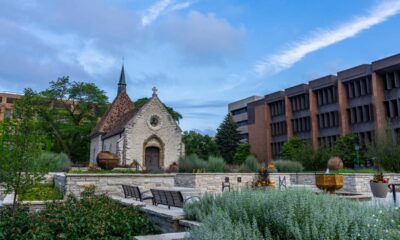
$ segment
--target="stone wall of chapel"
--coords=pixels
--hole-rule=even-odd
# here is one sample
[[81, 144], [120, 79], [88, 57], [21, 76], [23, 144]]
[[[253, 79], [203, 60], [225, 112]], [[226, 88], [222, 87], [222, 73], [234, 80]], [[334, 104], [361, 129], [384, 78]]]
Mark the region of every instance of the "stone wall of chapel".
[[103, 151], [109, 151], [113, 153], [118, 155], [118, 142], [121, 137], [120, 138], [120, 134], [118, 134], [116, 135], [111, 137], [103, 140]]
[[99, 152], [102, 151], [102, 145], [101, 136], [97, 136], [97, 137], [91, 139], [90, 150], [90, 163], [96, 163], [96, 158]]
[[[179, 158], [184, 155], [184, 149], [181, 137], [181, 130], [164, 107], [157, 97], [153, 97], [137, 114], [134, 118], [129, 121], [125, 127], [126, 141], [126, 158], [127, 164], [131, 164], [134, 160], [138, 161], [141, 166], [145, 166], [144, 151], [144, 142], [154, 135], [158, 137], [162, 141], [163, 145], [164, 162], [162, 168], [166, 168], [174, 162], [178, 162]], [[158, 115], [160, 119], [160, 125], [159, 129], [149, 127], [149, 120], [152, 115]]]

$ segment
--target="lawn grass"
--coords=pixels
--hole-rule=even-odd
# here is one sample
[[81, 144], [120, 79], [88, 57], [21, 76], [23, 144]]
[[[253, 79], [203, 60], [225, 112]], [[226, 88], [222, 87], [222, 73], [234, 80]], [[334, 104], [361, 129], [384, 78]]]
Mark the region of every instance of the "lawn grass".
[[33, 185], [31, 188], [28, 189], [26, 193], [23, 194], [18, 196], [18, 200], [21, 201], [37, 201], [58, 200], [62, 200], [63, 198], [63, 193], [57, 188], [52, 184], [42, 183], [41, 183]]
[[355, 169], [343, 168], [345, 169], [332, 170], [331, 173], [343, 174], [350, 173], [369, 173], [373, 174], [376, 173], [376, 170], [372, 168]]

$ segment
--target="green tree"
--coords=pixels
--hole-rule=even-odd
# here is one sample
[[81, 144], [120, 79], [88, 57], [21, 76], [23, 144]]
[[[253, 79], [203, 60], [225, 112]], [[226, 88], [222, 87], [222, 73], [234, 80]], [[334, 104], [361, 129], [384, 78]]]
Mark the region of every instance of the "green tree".
[[313, 160], [314, 154], [311, 146], [307, 141], [300, 138], [296, 136], [289, 138], [289, 140], [283, 144], [281, 154], [281, 159], [286, 160], [298, 161], [299, 162], [304, 166], [306, 170], [314, 170], [314, 164]]
[[218, 129], [217, 128], [216, 140], [215, 140], [221, 155], [227, 163], [233, 163], [234, 157], [235, 152], [240, 143], [240, 134], [238, 130], [237, 131], [237, 126], [230, 115], [228, 114], [220, 125]]
[[378, 130], [373, 143], [368, 145], [367, 156], [374, 161], [374, 164], [383, 169], [390, 172], [394, 172], [399, 173], [400, 171], [400, 145], [394, 142], [392, 136], [392, 131], [390, 127], [386, 125], [386, 127]]
[[67, 154], [73, 162], [84, 162], [88, 161], [89, 157], [90, 140], [89, 136], [91, 131], [95, 126], [97, 121], [104, 113], [108, 105], [108, 99], [104, 92], [98, 88], [95, 84], [91, 83], [77, 82], [71, 82], [68, 77], [62, 77], [57, 80], [50, 82], [50, 87], [42, 92], [34, 94], [33, 100], [30, 104], [35, 106], [38, 118], [42, 126], [55, 142], [52, 149], [53, 152], [63, 152]]
[[[175, 121], [179, 123], [179, 121], [183, 118], [181, 114], [180, 113], [175, 111], [172, 107], [166, 106], [164, 103], [164, 106]], [[150, 98], [145, 97], [144, 98], [140, 98], [133, 102], [135, 106], [140, 107], [146, 103], [149, 99]]]
[[202, 159], [207, 159], [211, 156], [218, 156], [219, 154], [217, 146], [213, 139], [207, 135], [203, 135], [198, 133], [194, 131], [185, 131], [182, 136], [182, 140], [185, 145], [186, 154], [188, 155], [195, 154], [201, 158]]
[[251, 153], [250, 151], [251, 147], [249, 144], [240, 144], [236, 149], [234, 157], [234, 163], [238, 165], [241, 165]]
[[[359, 139], [357, 135], [353, 133], [352, 134], [348, 134], [344, 136], [339, 137], [336, 142], [333, 148], [332, 149], [331, 156], [336, 156], [341, 158], [343, 162], [345, 167], [349, 168], [353, 168], [355, 163], [355, 160], [357, 157], [355, 149], [355, 145], [359, 145]], [[360, 158], [364, 158], [361, 155]]]
[[17, 202], [16, 195], [25, 193], [27, 189], [42, 179], [47, 170], [38, 160], [40, 153], [48, 147], [46, 137], [36, 117], [36, 112], [32, 106], [32, 101], [36, 95], [30, 90], [26, 90], [25, 95], [14, 107], [14, 115], [12, 120], [6, 120], [3, 124], [3, 128], [0, 137], [0, 181], [8, 193], [14, 192], [13, 208], [14, 229], [16, 226], [15, 217]]

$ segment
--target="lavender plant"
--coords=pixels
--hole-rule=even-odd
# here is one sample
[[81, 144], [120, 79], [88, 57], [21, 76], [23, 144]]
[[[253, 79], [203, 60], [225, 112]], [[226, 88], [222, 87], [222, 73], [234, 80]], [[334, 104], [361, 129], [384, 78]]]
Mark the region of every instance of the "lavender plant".
[[216, 196], [206, 195], [200, 201], [190, 203], [183, 208], [190, 219], [198, 220], [202, 222], [201, 226], [192, 230], [192, 239], [207, 239], [296, 239], [300, 240], [327, 239], [343, 240], [352, 239], [398, 239], [399, 233], [399, 210], [389, 209], [379, 206], [373, 206], [351, 201], [328, 195], [317, 195], [309, 191], [297, 190], [280, 191], [272, 190], [267, 192], [249, 191], [224, 193]]

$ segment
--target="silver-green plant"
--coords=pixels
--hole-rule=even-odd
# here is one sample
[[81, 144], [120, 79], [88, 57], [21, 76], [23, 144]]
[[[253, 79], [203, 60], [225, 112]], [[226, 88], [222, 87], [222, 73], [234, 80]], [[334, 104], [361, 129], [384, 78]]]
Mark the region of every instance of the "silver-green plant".
[[208, 162], [206, 170], [208, 172], [218, 173], [224, 172], [224, 169], [225, 163], [223, 159], [224, 158], [212, 156], [208, 158]]
[[[330, 240], [365, 239], [373, 240], [378, 239], [396, 239], [399, 233], [399, 218], [393, 217], [393, 211], [399, 211], [378, 206], [368, 205], [343, 199], [329, 195], [322, 194], [318, 195], [308, 190], [297, 189], [284, 191], [271, 190], [266, 192], [258, 191], [227, 192], [217, 196], [207, 195], [197, 202], [193, 202], [183, 207], [188, 217], [202, 222], [201, 226], [192, 230], [191, 235], [193, 239], [285, 239], [311, 240], [324, 239]], [[399, 212], [395, 213], [399, 217]]]
[[302, 164], [300, 162], [287, 160], [278, 160], [273, 162], [278, 172], [291, 173], [298, 172], [302, 172], [304, 168]]

